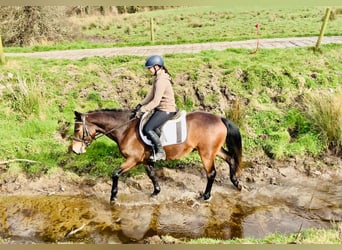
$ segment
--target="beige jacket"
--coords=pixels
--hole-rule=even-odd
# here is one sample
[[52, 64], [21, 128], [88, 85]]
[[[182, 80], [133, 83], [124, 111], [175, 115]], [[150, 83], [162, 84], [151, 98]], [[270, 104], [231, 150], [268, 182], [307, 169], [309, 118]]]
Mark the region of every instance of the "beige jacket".
[[143, 112], [148, 112], [156, 108], [162, 111], [169, 112], [176, 112], [176, 106], [175, 101], [174, 94], [171, 82], [171, 77], [162, 69], [158, 70], [154, 80], [150, 91], [144, 99], [139, 103], [142, 105], [141, 110]]

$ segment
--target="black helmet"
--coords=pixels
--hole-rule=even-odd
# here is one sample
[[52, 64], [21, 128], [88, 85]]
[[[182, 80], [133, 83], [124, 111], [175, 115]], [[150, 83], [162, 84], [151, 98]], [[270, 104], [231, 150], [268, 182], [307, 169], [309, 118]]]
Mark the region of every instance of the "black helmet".
[[161, 67], [165, 66], [164, 65], [164, 62], [162, 57], [158, 55], [153, 55], [151, 56], [146, 59], [145, 68], [154, 67], [152, 66], [159, 65]]

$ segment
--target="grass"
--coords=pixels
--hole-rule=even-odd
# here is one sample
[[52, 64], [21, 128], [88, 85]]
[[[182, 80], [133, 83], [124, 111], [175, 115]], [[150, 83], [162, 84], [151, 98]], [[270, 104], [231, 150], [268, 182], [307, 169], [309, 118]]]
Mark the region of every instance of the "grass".
[[39, 116], [45, 101], [44, 92], [43, 86], [38, 82], [36, 80], [32, 80], [28, 81], [20, 75], [13, 77], [13, 74], [9, 74], [9, 79], [14, 79], [10, 83], [5, 84], [7, 91], [3, 92], [6, 100], [11, 103], [11, 107], [14, 111], [18, 111], [26, 116], [29, 116], [33, 114]]
[[[72, 24], [80, 28], [83, 38], [75, 41], [67, 41], [56, 44], [42, 46], [38, 45], [22, 48], [4, 48], [5, 52], [24, 52], [54, 50], [77, 49], [105, 47], [130, 46], [160, 44], [174, 44], [219, 41], [233, 41], [251, 39], [257, 39], [255, 24], [260, 24], [260, 38], [315, 36], [319, 35], [323, 17], [325, 13], [325, 8], [321, 7], [268, 9], [256, 7], [250, 10], [229, 6], [214, 6], [204, 7], [185, 7], [172, 9], [121, 15], [73, 17], [68, 18]], [[334, 7], [332, 18], [328, 24], [325, 32], [326, 36], [341, 35], [342, 18], [340, 8]], [[155, 42], [150, 41], [150, 18], [154, 18], [155, 28]]]
[[341, 244], [342, 240], [339, 237], [339, 233], [337, 228], [333, 228], [331, 229], [309, 229], [304, 231], [297, 234], [284, 235], [277, 233], [273, 234], [261, 239], [251, 238], [246, 238], [227, 240], [221, 240], [204, 238], [191, 240], [187, 243], [192, 244]]
[[[207, 51], [195, 54], [180, 54], [166, 55], [165, 59], [174, 79], [177, 104], [180, 108], [190, 111], [201, 108], [230, 118], [241, 127], [245, 157], [263, 153], [277, 160], [298, 155], [318, 156], [329, 149], [335, 148], [336, 155], [340, 152], [341, 138], [338, 130], [341, 118], [337, 103], [341, 100], [339, 89], [341, 66], [339, 62], [342, 49], [341, 45], [324, 45], [320, 55], [307, 48], [260, 50], [256, 55], [250, 55], [246, 49], [230, 49], [223, 51]], [[109, 140], [100, 140], [91, 145], [86, 155], [78, 156], [68, 154], [69, 137], [72, 133], [73, 125], [73, 110], [86, 111], [101, 108], [133, 108], [147, 91], [149, 87], [146, 83], [150, 77], [142, 66], [144, 58], [136, 56], [120, 56], [109, 58], [92, 57], [76, 61], [68, 60], [45, 60], [29, 58], [9, 58], [7, 63], [2, 66], [1, 81], [1, 127], [6, 128], [0, 131], [1, 137], [7, 139], [0, 142], [0, 159], [25, 158], [38, 161], [40, 166], [24, 167], [31, 172], [44, 172], [50, 168], [61, 166], [80, 174], [84, 173], [101, 176], [108, 176], [123, 160], [115, 144]], [[304, 102], [303, 96], [314, 91], [332, 90], [329, 96], [335, 104], [319, 108], [316, 103]], [[327, 136], [328, 129], [319, 124], [316, 119], [327, 115], [325, 124], [335, 129], [333, 136]], [[172, 164], [182, 164], [188, 161], [200, 161], [195, 154], [189, 158]], [[337, 107], [332, 113], [328, 107]]]
[[305, 105], [307, 109], [307, 113], [308, 118], [312, 120], [315, 127], [317, 131], [321, 132], [321, 137], [326, 147], [331, 149], [337, 153], [342, 151], [342, 89], [338, 88], [336, 91], [332, 90], [324, 91], [316, 91], [313, 93], [307, 93], [305, 100]]

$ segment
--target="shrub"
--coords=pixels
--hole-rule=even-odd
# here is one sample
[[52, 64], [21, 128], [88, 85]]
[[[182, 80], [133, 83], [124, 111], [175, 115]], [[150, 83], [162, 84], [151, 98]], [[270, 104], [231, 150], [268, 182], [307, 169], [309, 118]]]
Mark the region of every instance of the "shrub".
[[4, 98], [10, 103], [10, 107], [15, 111], [19, 112], [23, 115], [27, 117], [31, 114], [39, 115], [42, 108], [46, 102], [45, 100], [44, 91], [43, 87], [41, 83], [34, 80], [28, 80], [18, 75], [16, 79], [11, 75], [8, 80], [9, 80], [5, 85], [7, 92], [4, 93]]
[[72, 34], [71, 25], [66, 23], [67, 21], [64, 7], [50, 6], [24, 6], [20, 7], [16, 6], [8, 6], [6, 7], [0, 6], [0, 30], [3, 39], [3, 43], [8, 46], [24, 46], [45, 43], [63, 41], [67, 40]]
[[311, 93], [307, 94], [304, 99], [304, 103], [306, 110], [306, 114], [308, 118], [312, 121], [315, 128], [320, 134], [324, 143], [326, 148], [333, 150], [336, 154], [342, 153], [342, 90], [341, 88], [334, 91], [333, 90], [322, 92], [324, 91], [318, 91]]

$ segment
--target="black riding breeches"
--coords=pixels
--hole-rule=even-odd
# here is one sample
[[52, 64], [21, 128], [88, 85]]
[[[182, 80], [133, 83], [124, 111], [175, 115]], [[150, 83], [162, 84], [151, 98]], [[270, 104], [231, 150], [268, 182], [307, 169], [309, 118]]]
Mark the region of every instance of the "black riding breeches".
[[143, 132], [146, 136], [146, 132], [152, 130], [154, 131], [161, 126], [168, 120], [177, 113], [175, 112], [166, 112], [158, 110], [155, 110], [150, 119], [148, 120], [143, 129]]

